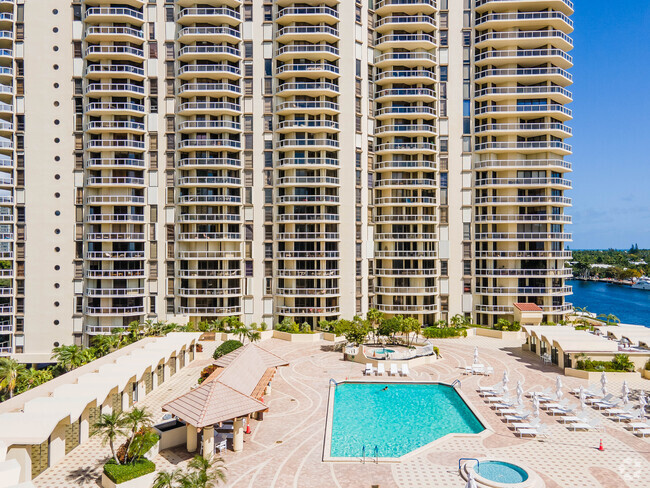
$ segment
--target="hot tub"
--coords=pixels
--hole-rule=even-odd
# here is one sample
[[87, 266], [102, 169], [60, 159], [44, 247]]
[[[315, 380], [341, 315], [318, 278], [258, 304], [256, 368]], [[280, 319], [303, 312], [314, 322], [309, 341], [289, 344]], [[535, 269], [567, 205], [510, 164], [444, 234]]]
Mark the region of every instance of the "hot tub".
[[500, 460], [484, 459], [479, 460], [473, 460], [466, 463], [460, 469], [461, 475], [466, 481], [469, 476], [469, 472], [473, 473], [476, 483], [478, 487], [503, 488], [537, 488], [545, 486], [541, 479], [535, 472], [524, 466]]

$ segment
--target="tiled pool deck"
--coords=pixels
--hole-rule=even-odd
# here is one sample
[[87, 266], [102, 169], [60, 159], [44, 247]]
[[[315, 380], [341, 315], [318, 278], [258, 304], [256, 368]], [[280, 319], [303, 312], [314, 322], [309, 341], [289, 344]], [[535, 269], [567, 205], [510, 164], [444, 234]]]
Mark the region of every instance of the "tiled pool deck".
[[[519, 342], [477, 337], [436, 341], [444, 358], [434, 364], [411, 368], [411, 379], [421, 380], [461, 381], [463, 392], [473, 408], [487, 421], [490, 435], [473, 438], [444, 439], [397, 464], [376, 464], [372, 462], [322, 463], [329, 378], [339, 380], [362, 377], [363, 365], [343, 361], [341, 353], [331, 352], [331, 343], [299, 344], [272, 339], [259, 345], [291, 361], [290, 367], [280, 368], [273, 382], [273, 392], [265, 399], [271, 408], [262, 422], [252, 421], [252, 434], [245, 436], [244, 451], [237, 453], [229, 451], [223, 455], [227, 468], [228, 487], [302, 488], [307, 487], [346, 487], [415, 488], [419, 487], [460, 488], [466, 486], [457, 471], [459, 457], [485, 457], [522, 463], [536, 471], [550, 488], [650, 488], [650, 438], [636, 438], [620, 424], [607, 419], [595, 410], [587, 410], [592, 417], [602, 420], [605, 432], [571, 432], [542, 410], [540, 418], [550, 429], [549, 437], [541, 441], [517, 438], [478, 395], [475, 390], [480, 385], [487, 386], [499, 383], [504, 370], [508, 371], [511, 388], [521, 379], [525, 391], [549, 387], [554, 389], [558, 368], [543, 365], [533, 354], [522, 352]], [[99, 486], [100, 464], [110, 453], [98, 438], [91, 438], [34, 480], [34, 484], [40, 488]], [[188, 390], [194, 383], [214, 347], [214, 343], [207, 343], [201, 356], [141, 402], [159, 419], [162, 414], [160, 405]], [[181, 448], [161, 452], [154, 461], [159, 469], [168, 470], [183, 467], [191, 456]], [[481, 362], [495, 368], [493, 377], [462, 376], [460, 367], [471, 364], [475, 345], [479, 347]], [[563, 377], [565, 390], [587, 384], [585, 380]], [[629, 387], [650, 389], [650, 380], [629, 381]], [[611, 380], [608, 387], [611, 392], [619, 392], [621, 384]], [[605, 448], [603, 453], [597, 449], [601, 437]], [[569, 395], [573, 404], [578, 401]]]

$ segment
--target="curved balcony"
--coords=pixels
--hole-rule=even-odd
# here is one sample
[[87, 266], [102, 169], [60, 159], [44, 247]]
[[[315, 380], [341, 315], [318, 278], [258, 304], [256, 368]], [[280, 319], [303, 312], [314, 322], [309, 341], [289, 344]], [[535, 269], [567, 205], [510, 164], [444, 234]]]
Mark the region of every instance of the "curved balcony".
[[217, 44], [221, 43], [238, 44], [241, 40], [241, 33], [236, 29], [224, 26], [217, 27], [183, 27], [178, 33], [178, 41], [185, 44], [189, 44], [203, 41]]
[[500, 233], [494, 232], [492, 233], [479, 233], [475, 234], [475, 239], [482, 241], [490, 241], [494, 240], [507, 241], [529, 241], [533, 240], [538, 241], [572, 241], [572, 235], [567, 233], [557, 232], [528, 232]]
[[437, 162], [428, 160], [408, 160], [404, 161], [400, 160], [388, 160], [386, 161], [376, 161], [374, 167], [376, 171], [399, 170], [407, 170], [414, 171], [416, 170], [433, 171], [437, 170]]
[[89, 187], [112, 186], [138, 186], [145, 187], [145, 182], [144, 178], [132, 177], [89, 177], [86, 181], [86, 186]]
[[105, 60], [116, 60], [138, 62], [143, 62], [144, 58], [144, 52], [142, 49], [129, 46], [97, 45], [92, 45], [87, 47], [85, 54], [87, 61], [91, 62]]
[[338, 278], [341, 272], [337, 269], [277, 269], [276, 272], [276, 276], [280, 277], [293, 278], [306, 278], [315, 277], [334, 278]]
[[491, 160], [474, 161], [474, 169], [479, 170], [486, 170], [491, 169], [495, 170], [516, 169], [544, 169], [561, 172], [571, 171], [572, 167], [571, 163], [567, 161], [556, 159], [548, 159], [526, 160], [517, 159], [513, 160]]
[[275, 220], [278, 222], [283, 222], [287, 223], [296, 222], [339, 222], [339, 215], [330, 213], [289, 213], [287, 214], [280, 214], [276, 215]]
[[432, 119], [436, 117], [436, 111], [434, 107], [431, 107], [422, 105], [420, 106], [392, 106], [379, 108], [375, 112], [375, 117], [380, 120], [391, 118], [418, 119]]
[[95, 288], [85, 287], [84, 292], [85, 296], [92, 297], [118, 298], [123, 297], [141, 297], [145, 296], [144, 288], [140, 287], [130, 288]]
[[375, 197], [374, 201], [376, 206], [436, 206], [436, 199], [433, 197], [416, 197]]
[[436, 55], [429, 52], [390, 52], [375, 56], [374, 63], [377, 68], [384, 68], [395, 65], [410, 67], [421, 67], [430, 69], [436, 65]]
[[322, 42], [333, 43], [338, 41], [339, 37], [338, 29], [337, 28], [325, 25], [320, 25], [316, 26], [289, 26], [283, 27], [276, 32], [276, 41], [282, 43], [286, 43], [300, 40], [304, 40], [310, 42]]
[[224, 63], [215, 63], [211, 64], [188, 64], [180, 67], [177, 72], [178, 79], [187, 80], [199, 77], [202, 78], [225, 79], [236, 80], [241, 78], [241, 71], [238, 66], [234, 66]]
[[228, 120], [187, 120], [179, 123], [177, 126], [177, 130], [182, 133], [193, 132], [210, 132], [241, 133], [241, 123]]
[[143, 116], [145, 113], [145, 106], [140, 104], [125, 102], [126, 103], [118, 102], [92, 102], [86, 105], [86, 115], [92, 116], [93, 115], [106, 115], [109, 113], [112, 115], [120, 115]]
[[93, 307], [87, 306], [84, 310], [84, 314], [90, 316], [134, 316], [143, 315], [145, 312], [145, 308], [142, 304], [142, 306], [120, 307]]
[[390, 188], [417, 187], [415, 188], [424, 187], [436, 187], [437, 185], [435, 179], [425, 178], [387, 178], [383, 179], [377, 179], [375, 187], [378, 188]]
[[237, 98], [241, 96], [241, 89], [239, 85], [231, 83], [182, 83], [178, 90], [178, 95], [186, 97], [201, 96], [224, 97], [230, 97]]
[[339, 288], [324, 288], [278, 288], [275, 290], [275, 294], [281, 296], [292, 297], [305, 297], [303, 296], [312, 297], [321, 297], [325, 296], [327, 297], [336, 296], [340, 294]]
[[380, 0], [375, 3], [375, 14], [383, 16], [393, 12], [402, 12], [410, 15], [419, 13], [426, 14], [432, 14], [436, 12], [437, 8], [436, 0]]
[[86, 260], [97, 260], [102, 261], [109, 260], [141, 260], [145, 259], [145, 251], [88, 251], [86, 254]]
[[403, 277], [407, 276], [412, 277], [433, 277], [438, 275], [438, 272], [436, 268], [423, 268], [411, 269], [397, 268], [393, 269], [389, 268], [383, 268], [376, 266], [375, 270], [374, 272], [375, 276], [394, 277]]
[[378, 73], [375, 80], [378, 85], [397, 83], [428, 84], [434, 84], [436, 81], [436, 76], [434, 71], [421, 69], [411, 69], [399, 70], [388, 70]]
[[499, 135], [513, 133], [525, 135], [528, 137], [539, 135], [544, 135], [548, 134], [560, 138], [572, 137], [572, 129], [564, 124], [558, 123], [502, 123], [500, 124], [486, 124], [475, 127], [474, 132], [477, 135]]
[[241, 269], [182, 269], [177, 271], [176, 276], [180, 278], [198, 279], [207, 278], [219, 277], [238, 278], [242, 277], [242, 273]]
[[130, 42], [140, 44], [144, 43], [144, 33], [142, 29], [136, 29], [132, 27], [104, 26], [88, 26], [85, 31], [85, 39], [87, 43], [102, 42]]
[[275, 234], [276, 239], [282, 241], [313, 241], [317, 240], [328, 241], [338, 240], [340, 236], [338, 232], [283, 232]]
[[427, 287], [423, 286], [405, 287], [383, 286], [375, 286], [374, 290], [376, 294], [385, 295], [420, 295], [424, 296], [429, 295], [434, 295], [438, 293], [438, 290], [436, 286], [429, 286]]
[[504, 64], [517, 64], [522, 67], [529, 65], [535, 66], [544, 63], [550, 63], [554, 66], [561, 68], [567, 69], [573, 66], [573, 58], [565, 52], [559, 49], [535, 49], [523, 50], [493, 50], [480, 53], [475, 56], [475, 66], [482, 66], [491, 65], [496, 66]]
[[316, 78], [335, 78], [339, 76], [339, 70], [338, 66], [326, 63], [287, 63], [277, 68], [276, 75], [279, 79], [290, 78], [298, 76], [303, 77], [308, 77], [312, 76]]
[[239, 12], [234, 9], [226, 7], [221, 7], [219, 8], [184, 8], [178, 13], [177, 20], [178, 24], [182, 25], [206, 23], [237, 25], [241, 22], [241, 17]]
[[242, 252], [233, 250], [227, 251], [210, 250], [204, 251], [193, 251], [181, 250], [177, 252], [177, 258], [185, 260], [239, 260], [242, 256]]
[[573, 12], [573, 3], [569, 0], [475, 0], [475, 9], [477, 13], [489, 10], [499, 11], [504, 10], [528, 9], [532, 10], [544, 8], [549, 8], [555, 10], [559, 10], [570, 16]]
[[378, 310], [382, 312], [389, 313], [394, 313], [421, 314], [429, 314], [438, 312], [438, 304], [420, 304], [408, 305], [390, 304], [376, 303], [375, 305]]
[[276, 95], [281, 96], [290, 96], [303, 95], [316, 97], [319, 96], [328, 96], [330, 97], [337, 96], [339, 92], [339, 88], [337, 84], [328, 82], [300, 82], [298, 83], [284, 83], [279, 85], [276, 90]]
[[95, 214], [90, 214], [86, 215], [85, 220], [88, 223], [144, 223], [145, 219], [143, 214], [120, 214], [100, 213]]
[[339, 258], [339, 251], [279, 251], [274, 255], [279, 259], [297, 260], [306, 259], [335, 259]]
[[475, 293], [481, 295], [500, 296], [541, 295], [568, 295], [572, 293], [572, 286], [567, 286], [565, 287], [476, 287]]
[[496, 69], [489, 69], [475, 73], [474, 79], [478, 82], [485, 83], [499, 83], [516, 80], [519, 83], [536, 83], [550, 81], [561, 86], [569, 86], [572, 82], [572, 75], [565, 70], [560, 68], [550, 67], [544, 67], [540, 68], [518, 68]]
[[419, 31], [433, 31], [436, 27], [436, 22], [434, 17], [430, 15], [390, 15], [376, 19], [375, 24], [375, 31], [379, 33], [384, 33], [388, 31], [397, 30], [408, 32]]
[[133, 151], [144, 152], [146, 149], [145, 142], [136, 140], [126, 139], [122, 140], [110, 139], [94, 139], [86, 142], [86, 149], [90, 151]]
[[189, 206], [194, 205], [236, 205], [240, 204], [242, 200], [241, 196], [231, 195], [200, 195], [193, 194], [189, 195], [182, 195], [178, 197], [178, 203]]
[[237, 315], [241, 314], [241, 306], [234, 306], [212, 307], [198, 307], [182, 306], [178, 308], [178, 313], [188, 315], [215, 316], [230, 316]]
[[432, 137], [438, 134], [435, 125], [431, 124], [387, 124], [379, 126], [375, 129], [375, 136], [379, 137], [394, 136], [407, 136], [414, 137], [418, 136], [425, 137]]
[[499, 100], [519, 97], [534, 98], [549, 98], [556, 102], [561, 104], [570, 103], [572, 100], [572, 93], [563, 87], [555, 86], [522, 86], [520, 87], [491, 87], [478, 90], [475, 91], [475, 101], [494, 100]]
[[179, 150], [186, 151], [216, 150], [232, 150], [237, 151], [241, 149], [241, 141], [224, 138], [206, 138], [204, 139], [185, 139], [178, 142], [177, 147]]
[[277, 186], [338, 186], [340, 183], [339, 178], [326, 176], [288, 176], [286, 177], [278, 178], [276, 182]]
[[478, 197], [474, 200], [475, 205], [489, 205], [493, 206], [504, 205], [531, 205], [535, 206], [542, 205], [570, 206], [572, 202], [570, 198], [559, 196], [492, 196], [488, 197]]
[[286, 7], [278, 11], [276, 17], [277, 24], [282, 25], [305, 22], [312, 23], [338, 23], [339, 15], [336, 9], [326, 6], [302, 7]]
[[279, 115], [284, 115], [297, 113], [308, 114], [325, 114], [334, 115], [340, 113], [339, 104], [337, 103], [326, 101], [290, 101], [277, 104], [275, 112]]
[[230, 158], [213, 157], [209, 158], [182, 158], [177, 161], [178, 167], [187, 169], [194, 168], [204, 168], [208, 167], [213, 168], [219, 168], [223, 167], [228, 168], [241, 168], [242, 165], [240, 159]]
[[144, 16], [142, 12], [131, 8], [117, 7], [93, 7], [87, 9], [83, 20], [88, 23], [126, 23], [136, 25], [142, 25], [144, 22]]
[[521, 117], [528, 116], [536, 118], [547, 115], [558, 119], [564, 121], [568, 120], [572, 118], [572, 111], [569, 109], [559, 104], [543, 104], [539, 105], [492, 105], [475, 108], [474, 112], [476, 116], [483, 115], [481, 116], [504, 117], [517, 116]]
[[533, 48], [537, 47], [541, 44], [550, 44], [555, 47], [569, 52], [573, 47], [573, 41], [570, 36], [559, 30], [550, 30], [528, 31], [519, 30], [521, 31], [499, 32], [489, 32], [476, 36], [475, 41], [475, 48], [480, 49], [490, 46], [494, 48], [507, 47], [515, 44], [520, 48]]
[[339, 164], [339, 160], [332, 158], [284, 158], [277, 161], [278, 167], [303, 167], [307, 166], [320, 167], [337, 167]]
[[474, 251], [475, 258], [496, 259], [504, 259], [508, 260], [517, 259], [527, 259], [525, 260], [534, 259], [554, 259], [567, 260], [572, 258], [572, 251]]
[[290, 315], [294, 316], [297, 315], [301, 316], [318, 315], [328, 314], [328, 315], [340, 313], [340, 306], [319, 307], [321, 306], [301, 307], [281, 305], [276, 305], [276, 313], [284, 315]]
[[230, 115], [239, 115], [241, 111], [241, 107], [239, 104], [230, 102], [183, 102], [178, 107], [178, 115], [188, 116], [198, 114], [209, 113], [213, 115], [219, 114]]
[[379, 233], [375, 234], [376, 241], [424, 241], [422, 242], [428, 241], [437, 240], [437, 234], [433, 233], [404, 233], [393, 232], [389, 233]]
[[276, 132], [281, 133], [308, 131], [334, 133], [339, 131], [339, 123], [336, 121], [325, 119], [314, 119], [310, 120], [300, 119], [290, 119], [279, 122], [276, 126]]
[[128, 232], [118, 232], [114, 233], [106, 232], [101, 232], [97, 233], [86, 233], [86, 240], [90, 241], [119, 242], [140, 241], [144, 241], [144, 233]]
[[488, 223], [528, 223], [532, 222], [559, 223], [570, 224], [572, 219], [567, 215], [543, 214], [490, 214], [486, 215], [476, 215], [474, 219], [475, 222]]
[[413, 142], [409, 143], [391, 143], [379, 144], [375, 146], [375, 151], [377, 154], [396, 153], [410, 154], [415, 153], [433, 154], [436, 152], [436, 148], [435, 144], [426, 142]]
[[476, 276], [507, 277], [537, 277], [560, 278], [570, 278], [572, 275], [572, 268], [538, 269], [505, 268], [493, 269], [477, 268], [475, 271]]
[[177, 222], [182, 223], [228, 223], [235, 222], [239, 223], [242, 220], [241, 215], [237, 214], [211, 213], [202, 214], [190, 213], [185, 213], [183, 214], [177, 215]]
[[241, 178], [228, 177], [224, 176], [185, 176], [178, 178], [177, 185], [182, 187], [187, 186], [241, 186], [242, 183]]
[[530, 12], [498, 13], [490, 13], [476, 18], [475, 23], [476, 27], [482, 30], [486, 29], [501, 30], [515, 27], [529, 30], [540, 29], [549, 26], [553, 28], [564, 32], [569, 33], [573, 30], [573, 21], [565, 14], [560, 11], [552, 11]]
[[411, 34], [387, 34], [378, 36], [375, 42], [375, 47], [380, 50], [392, 49], [396, 49], [400, 48], [405, 49], [417, 49], [419, 48], [427, 50], [434, 49], [437, 45], [435, 36], [427, 33], [413, 33]]
[[142, 81], [145, 77], [145, 72], [143, 68], [126, 65], [100, 64], [86, 66], [86, 78], [96, 80], [94, 79], [111, 78], [124, 78]]
[[181, 232], [176, 235], [178, 241], [198, 242], [211, 241], [241, 241], [241, 233], [235, 232]]
[[128, 168], [139, 169], [144, 169], [145, 165], [145, 161], [141, 159], [131, 158], [91, 158], [86, 160], [85, 168], [112, 168], [116, 167], [128, 169]]
[[233, 287], [229, 288], [178, 288], [175, 295], [186, 297], [231, 297], [240, 296], [243, 290], [239, 287]]
[[436, 92], [431, 88], [401, 88], [397, 89], [393, 88], [383, 89], [376, 92], [375, 99], [378, 102], [385, 103], [391, 101], [419, 101], [425, 103], [430, 103], [436, 100]]
[[434, 214], [388, 214], [384, 215], [380, 214], [377, 214], [374, 219], [374, 222], [379, 223], [423, 223], [428, 224], [437, 222], [437, 216]]
[[143, 98], [145, 95], [144, 87], [131, 83], [92, 83], [87, 86], [86, 91], [86, 95], [97, 97], [106, 96], [130, 96]]
[[102, 269], [96, 270], [88, 269], [85, 272], [86, 278], [93, 279], [113, 279], [117, 278], [122, 279], [138, 279], [145, 278], [145, 270], [143, 269], [116, 270]]
[[185, 62], [199, 59], [215, 61], [219, 60], [237, 62], [241, 57], [241, 53], [238, 48], [225, 45], [191, 46], [183, 46], [180, 50], [179, 48], [177, 59], [180, 61]]
[[336, 47], [325, 44], [312, 44], [308, 45], [290, 44], [281, 47], [276, 50], [276, 60], [283, 61], [295, 58], [314, 60], [326, 60], [331, 61], [336, 60], [339, 56], [339, 51]]
[[319, 138], [317, 139], [283, 139], [276, 142], [276, 148], [286, 150], [301, 150], [308, 147], [311, 150], [330, 150], [339, 148], [339, 141], [330, 139]]
[[476, 144], [474, 147], [475, 152], [479, 153], [494, 152], [510, 152], [525, 153], [552, 152], [567, 155], [572, 153], [571, 145], [558, 141], [533, 141], [531, 142], [492, 142]]
[[89, 205], [144, 205], [145, 201], [143, 196], [121, 195], [90, 195], [85, 198], [86, 203]]

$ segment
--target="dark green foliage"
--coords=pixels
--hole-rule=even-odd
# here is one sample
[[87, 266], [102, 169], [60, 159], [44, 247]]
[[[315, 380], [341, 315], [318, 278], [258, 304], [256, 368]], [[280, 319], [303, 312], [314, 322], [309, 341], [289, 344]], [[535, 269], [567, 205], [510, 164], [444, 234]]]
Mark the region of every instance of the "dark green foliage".
[[155, 465], [152, 461], [142, 458], [136, 461], [132, 464], [120, 465], [116, 464], [114, 460], [109, 460], [104, 466], [104, 472], [109, 479], [115, 483], [118, 484], [146, 475], [155, 471]]
[[460, 329], [453, 327], [446, 327], [442, 328], [432, 327], [428, 327], [423, 329], [423, 333], [424, 337], [429, 339], [434, 338], [464, 337], [466, 337], [467, 333], [466, 329]]
[[217, 347], [213, 355], [213, 359], [217, 359], [224, 355], [229, 353], [243, 346], [242, 342], [235, 340], [227, 340]]

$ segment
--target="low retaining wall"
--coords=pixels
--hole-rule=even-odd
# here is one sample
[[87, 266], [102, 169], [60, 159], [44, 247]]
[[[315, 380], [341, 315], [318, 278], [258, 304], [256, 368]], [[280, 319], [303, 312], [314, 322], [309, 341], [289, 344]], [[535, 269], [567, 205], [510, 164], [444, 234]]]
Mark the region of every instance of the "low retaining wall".
[[271, 337], [287, 341], [294, 342], [308, 343], [315, 342], [322, 340], [322, 333], [303, 334], [294, 334], [277, 330], [273, 330], [273, 335]]
[[488, 337], [500, 339], [511, 339], [509, 340], [524, 339], [525, 337], [525, 333], [521, 331], [505, 331], [493, 329], [477, 328], [473, 328], [477, 336]]
[[[595, 372], [580, 370], [566, 367], [564, 371], [566, 376], [575, 377], [587, 380], [591, 382], [600, 380], [602, 373], [600, 372]], [[633, 380], [641, 378], [641, 374], [638, 372], [606, 372], [607, 379], [629, 380]]]
[[642, 372], [642, 377], [646, 379], [650, 379], [650, 370], [643, 369]]
[[149, 488], [153, 485], [156, 475], [156, 471], [131, 480], [118, 484], [116, 484], [112, 481], [102, 472], [102, 487], [107, 488]]
[[162, 450], [185, 444], [186, 440], [186, 425], [179, 425], [173, 428], [166, 430], [160, 430], [167, 425], [172, 425], [176, 423], [176, 420], [171, 420], [167, 422], [155, 425], [154, 428], [156, 432], [160, 437], [158, 445], [160, 450]]
[[346, 340], [344, 336], [337, 336], [333, 333], [327, 332], [322, 332], [323, 340], [334, 342], [345, 342]]

